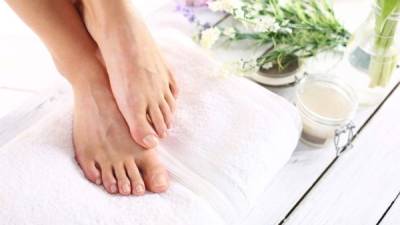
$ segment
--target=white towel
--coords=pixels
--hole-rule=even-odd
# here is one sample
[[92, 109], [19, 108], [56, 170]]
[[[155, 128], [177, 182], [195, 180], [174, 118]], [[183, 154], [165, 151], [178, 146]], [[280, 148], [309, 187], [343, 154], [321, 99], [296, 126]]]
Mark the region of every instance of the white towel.
[[29, 224], [34, 225], [72, 224], [77, 225], [111, 224], [120, 225], [211, 225], [245, 224], [245, 218], [274, 175], [288, 160], [297, 143], [301, 129], [299, 117], [295, 108], [286, 100], [243, 78], [233, 76], [225, 78], [215, 76], [216, 64], [191, 39], [187, 32], [189, 27], [180, 16], [174, 16], [167, 13], [162, 16], [163, 20], [151, 22], [152, 30], [167, 60], [175, 70], [180, 92], [174, 126], [166, 139], [162, 141], [158, 150], [164, 163], [172, 175], [171, 187], [165, 194], [148, 194], [142, 197], [124, 196], [113, 196], [86, 180], [74, 159], [71, 134], [72, 98], [68, 92], [59, 98], [59, 105], [51, 114], [0, 149], [0, 224], [15, 225]]

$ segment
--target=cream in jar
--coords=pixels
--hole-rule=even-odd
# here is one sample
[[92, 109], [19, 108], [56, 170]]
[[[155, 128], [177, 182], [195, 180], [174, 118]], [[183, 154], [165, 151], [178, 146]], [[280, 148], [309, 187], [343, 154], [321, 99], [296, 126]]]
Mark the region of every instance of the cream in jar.
[[355, 95], [350, 87], [346, 85], [337, 78], [328, 77], [320, 75], [308, 77], [301, 81], [296, 90], [296, 104], [301, 114], [303, 125], [303, 130], [301, 140], [307, 144], [318, 147], [324, 146], [331, 141], [335, 134], [335, 130], [344, 126], [351, 121], [357, 108], [357, 101]]

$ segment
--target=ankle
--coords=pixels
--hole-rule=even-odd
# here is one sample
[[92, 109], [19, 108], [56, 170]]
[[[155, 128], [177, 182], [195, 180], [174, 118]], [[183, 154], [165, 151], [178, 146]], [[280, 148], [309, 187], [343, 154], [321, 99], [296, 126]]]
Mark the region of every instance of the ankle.
[[75, 93], [84, 93], [91, 92], [96, 89], [109, 89], [110, 85], [109, 84], [108, 76], [106, 70], [98, 60], [94, 58], [90, 60], [85, 60], [81, 62], [74, 62], [70, 63], [66, 62], [60, 63], [55, 63], [59, 72], [65, 77], [70, 84]]
[[93, 30], [96, 41], [103, 40], [107, 37], [108, 34], [112, 34], [117, 30], [125, 30], [127, 26], [131, 27], [141, 26], [142, 22], [130, 0], [117, 0], [113, 1], [101, 0], [83, 0], [84, 13], [86, 18], [88, 19], [89, 25]]

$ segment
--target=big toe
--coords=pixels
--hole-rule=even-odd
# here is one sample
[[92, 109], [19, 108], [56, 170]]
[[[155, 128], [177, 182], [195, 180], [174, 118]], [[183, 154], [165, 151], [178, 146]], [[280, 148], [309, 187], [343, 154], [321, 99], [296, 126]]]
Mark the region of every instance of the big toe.
[[132, 138], [134, 139], [136, 143], [147, 149], [153, 148], [157, 147], [157, 146], [159, 142], [158, 136], [155, 132], [153, 128], [148, 120], [145, 115], [143, 116], [137, 116], [132, 119], [132, 120], [128, 121]]
[[158, 157], [156, 154], [155, 150], [150, 150], [143, 153], [142, 157], [138, 160], [138, 164], [142, 172], [143, 176], [147, 190], [153, 192], [158, 193], [166, 191], [169, 186], [169, 178], [168, 173], [164, 166], [160, 162]]

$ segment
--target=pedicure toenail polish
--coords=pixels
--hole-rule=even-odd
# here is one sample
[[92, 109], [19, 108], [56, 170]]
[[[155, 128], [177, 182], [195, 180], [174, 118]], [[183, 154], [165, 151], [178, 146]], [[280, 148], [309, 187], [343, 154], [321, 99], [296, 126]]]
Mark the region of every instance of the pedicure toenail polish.
[[111, 184], [110, 190], [113, 194], [114, 193], [117, 191], [117, 188], [115, 184], [113, 184], [112, 186]]
[[124, 184], [126, 185], [123, 185], [122, 189], [124, 193], [129, 193], [130, 191], [130, 185], [128, 184]]
[[153, 135], [150, 135], [146, 136], [144, 139], [143, 137], [143, 142], [144, 142], [146, 146], [151, 148], [157, 146], [158, 144], [158, 139]]
[[136, 185], [135, 188], [135, 192], [141, 194], [139, 193], [143, 193], [145, 190], [144, 191], [144, 186], [140, 184], [138, 185]]
[[159, 174], [155, 176], [154, 180], [155, 186], [159, 187], [163, 187], [167, 185], [167, 180], [165, 175], [163, 174]]

